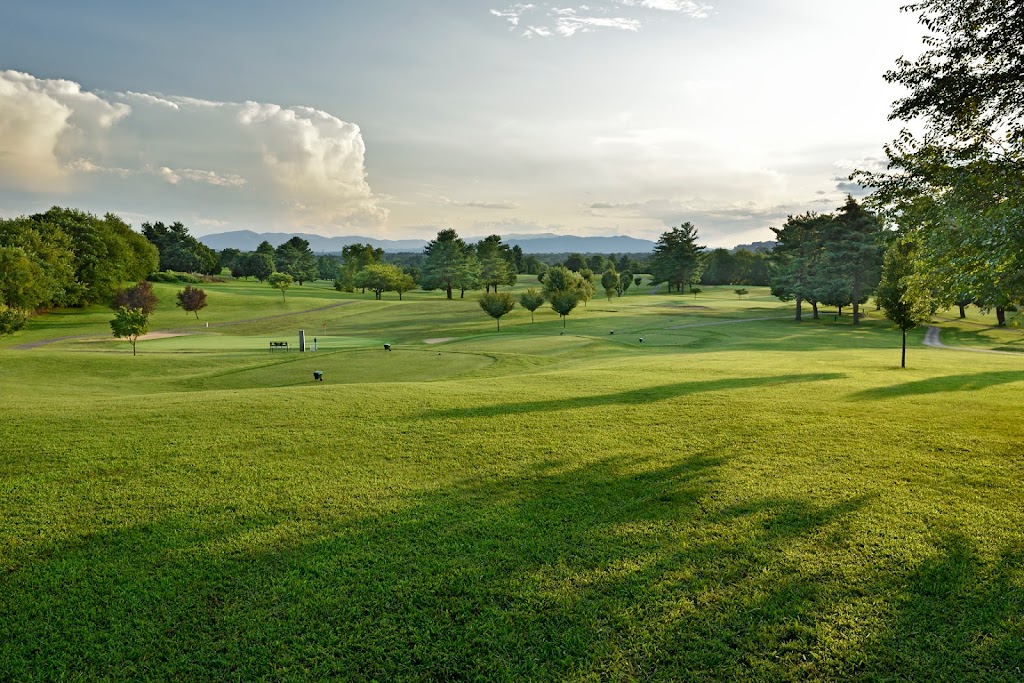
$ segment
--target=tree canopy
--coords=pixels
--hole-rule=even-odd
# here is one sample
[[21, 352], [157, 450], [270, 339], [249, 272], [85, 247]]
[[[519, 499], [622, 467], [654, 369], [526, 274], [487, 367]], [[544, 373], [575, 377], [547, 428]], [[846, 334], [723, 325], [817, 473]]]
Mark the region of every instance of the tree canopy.
[[678, 292], [682, 292], [685, 285], [697, 283], [700, 279], [705, 246], [697, 244], [697, 228], [687, 221], [680, 226], [662, 234], [657, 243], [650, 263], [651, 279], [649, 284], [654, 285], [667, 282], [670, 293], [674, 285]]

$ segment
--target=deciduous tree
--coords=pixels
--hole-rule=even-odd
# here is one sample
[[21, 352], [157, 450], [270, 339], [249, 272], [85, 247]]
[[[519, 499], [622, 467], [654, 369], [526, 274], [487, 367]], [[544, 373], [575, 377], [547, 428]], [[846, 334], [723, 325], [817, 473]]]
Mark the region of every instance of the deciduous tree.
[[531, 323], [534, 322], [534, 314], [535, 310], [542, 306], [545, 300], [544, 294], [534, 288], [530, 288], [520, 293], [519, 301], [520, 305], [531, 313]]
[[497, 326], [497, 330], [500, 331], [500, 318], [512, 310], [515, 305], [515, 301], [511, 293], [507, 292], [492, 292], [481, 295], [478, 301], [481, 308], [490, 316], [496, 319]]
[[274, 272], [268, 278], [268, 284], [272, 287], [282, 292], [282, 300], [286, 302], [286, 292], [293, 282], [293, 279], [291, 275], [286, 273]]
[[913, 279], [916, 261], [915, 254], [915, 246], [910, 239], [904, 238], [893, 242], [885, 253], [884, 264], [880, 281], [875, 292], [875, 297], [886, 317], [898, 325], [902, 332], [901, 367], [905, 367], [906, 353], [906, 335], [907, 331], [929, 321], [934, 311], [934, 303], [930, 292]]
[[132, 308], [120, 307], [115, 314], [115, 318], [109, 322], [113, 333], [116, 338], [125, 338], [131, 343], [133, 350], [133, 356], [136, 355], [136, 344], [139, 337], [146, 334], [148, 330], [148, 315], [138, 308]]
[[186, 313], [193, 312], [198, 320], [198, 311], [207, 306], [207, 297], [205, 291], [200, 288], [194, 287], [190, 285], [188, 285], [176, 294], [177, 300], [176, 306], [181, 307]]
[[121, 307], [130, 308], [139, 308], [147, 315], [151, 315], [155, 309], [158, 301], [150, 282], [143, 280], [123, 290], [120, 290], [115, 296], [114, 301], [111, 307], [116, 310]]

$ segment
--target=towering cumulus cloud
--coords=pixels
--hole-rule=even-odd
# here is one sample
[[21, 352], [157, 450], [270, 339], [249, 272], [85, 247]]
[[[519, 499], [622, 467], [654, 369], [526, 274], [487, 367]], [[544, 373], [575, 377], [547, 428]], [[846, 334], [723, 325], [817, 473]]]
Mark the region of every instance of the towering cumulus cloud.
[[14, 71], [0, 71], [0, 182], [6, 186], [35, 191], [45, 190], [64, 183], [72, 169], [65, 162], [132, 111], [126, 104], [110, 103], [91, 93], [83, 92], [77, 83], [64, 80], [39, 80], [30, 75]]
[[305, 107], [283, 107], [276, 104], [220, 102], [152, 93], [120, 92], [90, 93], [72, 81], [39, 79], [16, 71], [0, 71], [0, 189], [62, 195], [52, 201], [72, 201], [74, 189], [87, 187], [92, 196], [130, 197], [139, 194], [158, 196], [163, 204], [187, 207], [196, 214], [229, 213], [232, 207], [263, 217], [277, 226], [309, 227], [324, 232], [356, 226], [381, 226], [387, 219], [387, 211], [379, 205], [366, 179], [364, 142], [358, 126], [321, 111]]
[[300, 209], [325, 214], [316, 217], [329, 222], [380, 222], [386, 219], [386, 211], [378, 207], [366, 182], [365, 161], [365, 146], [358, 126], [341, 120], [325, 112], [306, 107], [283, 108], [277, 105], [249, 102], [242, 106], [237, 119], [252, 130], [262, 145], [264, 163], [274, 182], [280, 186]]

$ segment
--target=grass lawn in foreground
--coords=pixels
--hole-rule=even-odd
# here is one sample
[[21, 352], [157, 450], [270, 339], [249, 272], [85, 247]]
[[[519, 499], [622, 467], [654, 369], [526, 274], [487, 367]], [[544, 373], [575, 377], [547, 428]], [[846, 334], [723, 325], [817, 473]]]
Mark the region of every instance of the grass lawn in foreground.
[[[215, 286], [226, 310], [211, 306], [186, 325], [180, 310], [160, 308], [153, 321], [199, 334], [141, 342], [136, 358], [124, 342], [68, 340], [25, 350], [14, 347], [47, 334], [105, 337], [109, 310], [47, 317], [0, 344], [0, 391], [5, 398], [0, 447], [0, 679], [9, 680], [733, 680], [1020, 680], [1024, 651], [1024, 553], [1020, 401], [1024, 357], [922, 347], [922, 332], [911, 333], [907, 370], [899, 370], [899, 334], [872, 312], [859, 330], [845, 317], [797, 324], [760, 289], [740, 301], [727, 288], [694, 297], [636, 292], [614, 300], [596, 299], [571, 314], [564, 332], [555, 313], [513, 311], [498, 332], [472, 299], [445, 302], [437, 292], [381, 302], [312, 287], [304, 299], [229, 283]], [[266, 340], [324, 323], [341, 344], [317, 353], [268, 353]], [[959, 346], [981, 345], [988, 328], [949, 327]], [[311, 369], [325, 370], [325, 382], [312, 382]]]

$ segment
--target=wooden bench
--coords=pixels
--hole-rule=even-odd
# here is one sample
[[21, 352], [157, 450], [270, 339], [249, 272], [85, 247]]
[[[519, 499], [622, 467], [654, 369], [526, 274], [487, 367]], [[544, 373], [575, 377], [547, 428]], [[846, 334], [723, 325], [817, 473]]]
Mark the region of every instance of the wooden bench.
[[289, 346], [288, 342], [284, 341], [270, 341], [269, 344], [269, 350], [272, 352], [276, 350], [281, 349], [287, 351], [289, 350]]

